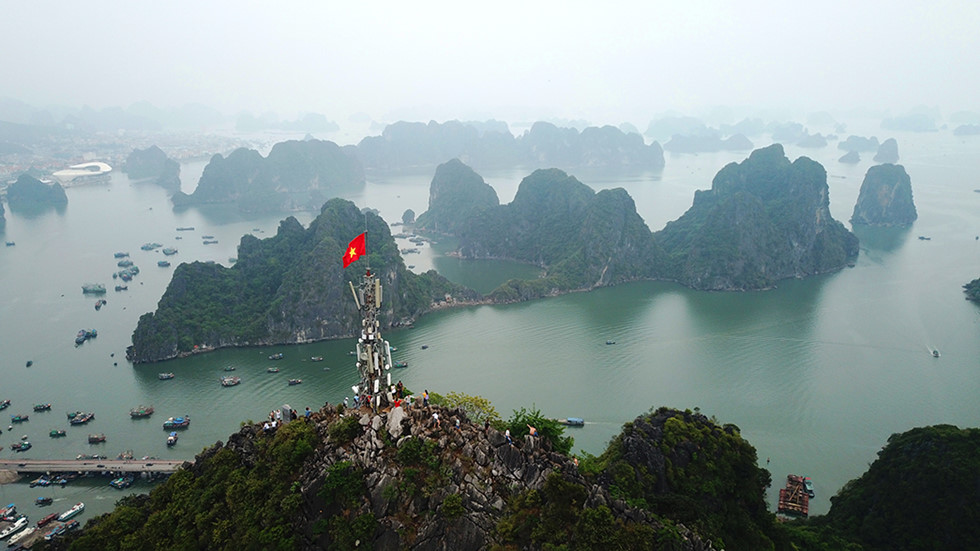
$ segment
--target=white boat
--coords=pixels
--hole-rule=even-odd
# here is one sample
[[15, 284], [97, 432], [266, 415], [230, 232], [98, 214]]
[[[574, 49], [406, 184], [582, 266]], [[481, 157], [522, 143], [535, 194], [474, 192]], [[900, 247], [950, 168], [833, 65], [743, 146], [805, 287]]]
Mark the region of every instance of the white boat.
[[0, 540], [12, 535], [26, 526], [28, 522], [27, 516], [20, 516], [12, 525], [0, 532]]
[[12, 536], [9, 542], [12, 546], [25, 539], [29, 537], [39, 529], [36, 527], [28, 527], [28, 528]]
[[80, 502], [71, 508], [60, 515], [59, 514], [58, 520], [63, 522], [71, 518], [80, 513], [84, 510], [84, 503]]

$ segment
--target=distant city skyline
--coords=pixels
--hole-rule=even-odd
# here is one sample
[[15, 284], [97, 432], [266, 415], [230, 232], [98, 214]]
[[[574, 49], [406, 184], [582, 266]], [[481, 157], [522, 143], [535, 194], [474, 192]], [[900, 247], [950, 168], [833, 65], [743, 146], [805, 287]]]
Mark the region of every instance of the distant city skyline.
[[960, 110], [980, 111], [975, 92], [980, 86], [974, 52], [980, 51], [980, 4], [957, 2], [783, 2], [699, 2], [671, 3], [623, 2], [601, 7], [589, 2], [502, 2], [484, 6], [439, 2], [416, 4], [383, 1], [339, 6], [303, 3], [174, 2], [152, 5], [96, 0], [83, 3], [23, 3], [0, 19], [0, 47], [5, 85], [0, 95], [39, 107], [125, 107], [144, 101], [163, 109], [203, 103], [230, 117], [245, 111], [257, 116], [273, 112], [283, 121], [318, 112], [341, 124], [356, 116], [373, 120], [500, 120], [581, 119], [598, 125], [629, 122], [640, 126], [667, 112], [704, 116], [714, 106], [792, 113], [863, 108], [901, 115], [918, 106], [940, 109], [944, 116]]

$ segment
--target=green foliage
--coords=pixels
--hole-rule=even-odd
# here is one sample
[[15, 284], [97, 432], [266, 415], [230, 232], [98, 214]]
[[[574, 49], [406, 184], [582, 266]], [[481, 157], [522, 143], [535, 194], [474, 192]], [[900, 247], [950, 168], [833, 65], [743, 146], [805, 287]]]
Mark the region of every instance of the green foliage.
[[401, 465], [408, 466], [423, 466], [434, 470], [440, 466], [440, 462], [436, 441], [420, 438], [413, 438], [405, 439], [396, 453], [396, 459]]
[[257, 436], [258, 453], [247, 463], [230, 447], [210, 450], [197, 468], [180, 470], [146, 496], [123, 500], [118, 508], [89, 526], [71, 544], [71, 549], [130, 550], [169, 549], [293, 549], [295, 545], [293, 523], [301, 502], [295, 482], [300, 466], [310, 454], [317, 441], [312, 425], [300, 422], [283, 424], [274, 435]]
[[462, 505], [462, 498], [458, 493], [453, 493], [446, 497], [442, 502], [441, 509], [442, 514], [448, 519], [454, 519], [459, 517], [465, 513], [465, 510]]
[[334, 464], [327, 468], [326, 476], [318, 496], [325, 501], [328, 506], [335, 506], [343, 509], [355, 506], [357, 499], [364, 493], [363, 470], [355, 467], [348, 461], [343, 461]]
[[488, 420], [492, 423], [496, 423], [500, 421], [500, 417], [493, 405], [489, 400], [480, 396], [468, 395], [464, 393], [452, 391], [446, 394], [442, 399], [441, 403], [446, 407], [452, 409], [457, 408], [463, 410], [471, 421], [478, 424]]
[[330, 439], [340, 445], [348, 443], [352, 441], [358, 436], [363, 434], [363, 429], [360, 424], [358, 418], [354, 416], [342, 417], [328, 427], [328, 435]]
[[564, 436], [565, 427], [553, 419], [544, 417], [536, 407], [529, 410], [523, 408], [514, 411], [510, 419], [506, 421], [505, 428], [509, 429], [512, 436], [524, 435], [529, 433], [528, 425], [535, 427], [537, 431], [538, 437], [545, 439], [551, 444], [553, 450], [559, 453], [567, 455], [570, 451], [574, 442], [573, 438], [569, 436]]
[[963, 286], [968, 300], [976, 301], [980, 302], [980, 277]]

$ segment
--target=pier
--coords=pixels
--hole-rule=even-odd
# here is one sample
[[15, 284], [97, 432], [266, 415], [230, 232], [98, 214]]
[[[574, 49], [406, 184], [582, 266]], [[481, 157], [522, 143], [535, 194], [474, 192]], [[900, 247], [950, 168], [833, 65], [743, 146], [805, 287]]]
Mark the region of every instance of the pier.
[[101, 473], [105, 472], [120, 473], [150, 473], [169, 474], [175, 472], [186, 460], [174, 460], [152, 459], [141, 460], [133, 459], [126, 460], [108, 459], [86, 459], [82, 460], [70, 459], [65, 460], [55, 459], [0, 459], [0, 471], [14, 472], [18, 474], [35, 473]]

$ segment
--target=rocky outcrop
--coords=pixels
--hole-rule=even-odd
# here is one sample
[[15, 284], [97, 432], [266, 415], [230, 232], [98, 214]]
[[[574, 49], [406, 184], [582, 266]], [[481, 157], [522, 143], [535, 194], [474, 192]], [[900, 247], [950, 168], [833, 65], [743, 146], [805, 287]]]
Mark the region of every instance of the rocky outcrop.
[[894, 138], [889, 138], [880, 145], [876, 154], [873, 159], [875, 162], [884, 163], [897, 163], [899, 159], [898, 147], [897, 142]]
[[21, 208], [28, 209], [63, 206], [68, 203], [68, 197], [60, 183], [47, 184], [27, 174], [21, 174], [16, 181], [7, 188], [7, 201], [12, 210]]
[[713, 133], [695, 135], [675, 135], [663, 146], [663, 150], [673, 153], [693, 153], [727, 151], [740, 151], [751, 150], [753, 146], [751, 141], [743, 134], [736, 134], [725, 139]]
[[850, 222], [855, 225], [886, 226], [909, 226], [918, 218], [914, 203], [910, 178], [902, 165], [883, 164], [870, 167], [863, 181]]
[[134, 180], [149, 180], [171, 192], [180, 191], [180, 164], [169, 157], [158, 146], [154, 145], [144, 150], [134, 149], [127, 158], [121, 170]]
[[234, 151], [226, 158], [219, 154], [213, 157], [205, 168], [195, 191], [189, 195], [179, 191], [172, 196], [175, 207], [212, 203], [235, 203], [243, 212], [271, 212], [305, 210], [318, 210], [328, 198], [358, 189], [364, 184], [364, 171], [359, 161], [332, 142], [316, 140], [294, 141], [277, 143], [264, 159], [257, 151], [241, 148]]
[[769, 288], [780, 279], [805, 276], [837, 270], [845, 266], [858, 252], [857, 238], [832, 217], [829, 210], [829, 192], [824, 167], [804, 156], [791, 163], [786, 157], [780, 144], [754, 151], [743, 163], [731, 163], [716, 174], [710, 191], [697, 191], [691, 208], [679, 219], [669, 223], [655, 235], [670, 260], [664, 273], [690, 287], [708, 290], [740, 290]]
[[481, 176], [457, 159], [453, 159], [437, 167], [430, 185], [428, 209], [416, 219], [416, 229], [448, 234], [455, 233], [473, 217], [485, 210], [499, 206], [499, 200], [495, 191]]
[[850, 135], [848, 138], [838, 143], [838, 149], [851, 152], [872, 152], [877, 151], [880, 145], [878, 141], [877, 137], [873, 136], [869, 138], [854, 135]]
[[954, 128], [953, 134], [957, 136], [969, 136], [980, 135], [980, 124], [966, 124], [958, 126], [955, 130]]
[[839, 163], [851, 164], [855, 164], [860, 162], [860, 154], [854, 150], [849, 151], [838, 159]]

